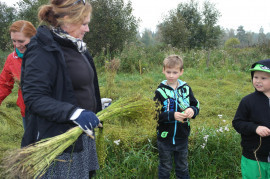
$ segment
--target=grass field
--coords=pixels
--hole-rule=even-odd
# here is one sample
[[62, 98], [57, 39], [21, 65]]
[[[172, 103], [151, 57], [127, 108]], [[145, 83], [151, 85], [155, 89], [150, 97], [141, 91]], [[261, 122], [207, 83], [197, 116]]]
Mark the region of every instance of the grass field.
[[[240, 137], [232, 127], [231, 123], [238, 105], [242, 97], [253, 91], [251, 83], [250, 74], [247, 72], [224, 70], [207, 70], [203, 71], [190, 68], [186, 68], [184, 73], [181, 79], [187, 82], [191, 86], [196, 98], [200, 101], [200, 106], [201, 110], [196, 119], [191, 121], [192, 130], [189, 145], [189, 159], [191, 178], [240, 178], [240, 160], [241, 154]], [[131, 151], [116, 154], [112, 152], [108, 154], [107, 165], [98, 173], [97, 177], [100, 178], [107, 176], [135, 178], [144, 178], [144, 176], [151, 176], [153, 178], [157, 178], [157, 173], [158, 159], [155, 141], [155, 136], [153, 130], [153, 136], [148, 143], [138, 148], [132, 148]], [[117, 98], [118, 94], [132, 94], [132, 92], [139, 91], [147, 95], [152, 98], [154, 91], [158, 85], [164, 78], [161, 68], [156, 68], [150, 72], [142, 75], [136, 74], [131, 75], [121, 74], [117, 75], [115, 79], [115, 89], [111, 89], [113, 97]], [[120, 160], [118, 155], [121, 155]]]
[[[254, 91], [251, 82], [250, 73], [246, 71], [255, 59], [250, 59], [244, 64], [237, 58], [225, 55], [221, 56], [219, 52], [218, 57], [224, 62], [218, 62], [218, 67], [205, 67], [206, 58], [202, 61], [187, 63], [184, 73], [180, 80], [186, 81], [191, 86], [195, 96], [200, 102], [200, 113], [195, 120], [191, 120], [191, 134], [189, 140], [189, 165], [191, 178], [241, 178], [240, 167], [241, 148], [240, 145], [240, 137], [232, 127], [231, 123], [240, 100], [246, 95]], [[133, 141], [126, 141], [130, 144], [126, 145], [120, 139], [120, 146], [114, 142], [121, 138], [105, 138], [106, 146], [106, 155], [105, 162], [101, 169], [97, 172], [96, 178], [157, 178], [158, 157], [157, 153], [155, 132], [154, 128], [150, 135], [140, 137], [144, 138], [140, 144], [133, 145]], [[161, 65], [147, 65], [141, 75], [139, 72], [128, 73], [118, 72], [113, 78], [113, 82], [108, 85], [108, 76], [102, 67], [98, 71], [102, 97], [109, 97], [116, 101], [119, 97], [131, 95], [135, 93], [140, 93], [144, 94], [150, 98], [153, 98], [154, 92], [158, 85], [164, 78]], [[13, 93], [6, 99], [0, 107], [0, 145], [1, 158], [6, 150], [20, 147], [20, 142], [23, 132], [22, 125], [22, 121], [18, 107], [16, 105], [16, 88]], [[231, 65], [227, 63], [230, 58], [237, 63]], [[191, 55], [186, 53], [185, 57], [190, 59]], [[175, 178], [173, 171], [171, 178]]]

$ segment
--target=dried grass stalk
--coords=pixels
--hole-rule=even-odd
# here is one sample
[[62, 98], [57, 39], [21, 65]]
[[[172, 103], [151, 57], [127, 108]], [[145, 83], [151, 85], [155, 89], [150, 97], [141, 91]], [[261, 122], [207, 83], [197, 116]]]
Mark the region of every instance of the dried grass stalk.
[[[75, 127], [60, 135], [50, 138], [45, 139], [23, 148], [10, 151], [5, 153], [2, 163], [1, 167], [4, 171], [4, 178], [14, 178], [18, 177], [23, 178], [39, 178], [46, 173], [47, 170], [55, 159], [67, 148], [74, 143], [77, 139], [83, 132], [79, 127]], [[120, 124], [126, 121], [135, 122], [139, 124], [153, 118], [155, 115], [156, 109], [156, 105], [154, 101], [148, 98], [141, 95], [135, 95], [133, 96], [119, 99], [107, 108], [98, 113], [97, 115], [100, 120], [105, 122], [107, 121], [111, 123]]]

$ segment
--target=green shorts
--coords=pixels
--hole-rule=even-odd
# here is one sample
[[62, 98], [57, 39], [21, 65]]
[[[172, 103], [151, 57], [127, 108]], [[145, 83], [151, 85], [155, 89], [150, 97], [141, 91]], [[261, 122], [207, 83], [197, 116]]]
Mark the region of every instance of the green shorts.
[[241, 161], [241, 165], [242, 179], [270, 179], [270, 163], [266, 162], [258, 162], [254, 160], [248, 159], [246, 157], [242, 156]]

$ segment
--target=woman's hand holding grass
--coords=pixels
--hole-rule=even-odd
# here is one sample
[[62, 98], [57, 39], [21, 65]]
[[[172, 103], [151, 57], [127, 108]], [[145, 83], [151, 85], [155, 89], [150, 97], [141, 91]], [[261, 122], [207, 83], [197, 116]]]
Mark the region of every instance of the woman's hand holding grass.
[[101, 126], [102, 128], [102, 125], [96, 115], [92, 112], [87, 110], [79, 109], [76, 111], [75, 112], [73, 116], [72, 114], [71, 120], [81, 128], [86, 134], [92, 138], [93, 138], [93, 129], [99, 126], [99, 127]]

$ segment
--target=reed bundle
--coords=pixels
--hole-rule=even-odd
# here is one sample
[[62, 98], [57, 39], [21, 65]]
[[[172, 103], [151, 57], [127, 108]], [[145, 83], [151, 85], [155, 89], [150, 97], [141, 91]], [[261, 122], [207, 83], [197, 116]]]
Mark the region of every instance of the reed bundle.
[[[33, 144], [23, 148], [10, 151], [5, 153], [2, 163], [1, 168], [3, 168], [5, 177], [8, 178], [15, 178], [19, 176], [21, 178], [38, 178], [45, 174], [47, 170], [55, 159], [67, 148], [74, 143], [77, 139], [83, 132], [79, 127], [75, 127], [60, 135], [50, 138], [44, 139]], [[122, 98], [112, 103], [109, 107], [104, 110], [100, 111], [97, 115], [100, 120], [104, 121], [105, 125], [104, 130], [106, 130], [106, 122], [116, 125], [122, 125], [128, 122], [135, 123], [139, 125], [153, 119], [155, 115], [156, 111], [156, 104], [152, 99], [138, 94], [133, 96]]]

